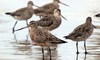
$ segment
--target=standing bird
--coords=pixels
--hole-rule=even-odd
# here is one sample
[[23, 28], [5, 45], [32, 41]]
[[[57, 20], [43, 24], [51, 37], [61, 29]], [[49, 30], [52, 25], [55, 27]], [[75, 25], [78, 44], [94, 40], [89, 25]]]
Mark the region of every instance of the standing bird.
[[80, 41], [84, 41], [85, 54], [87, 54], [86, 47], [86, 39], [90, 37], [92, 34], [94, 29], [94, 25], [92, 23], [92, 18], [91, 17], [87, 17], [86, 22], [84, 24], [80, 25], [74, 29], [74, 31], [67, 36], [64, 36], [65, 39], [70, 39], [74, 41], [76, 41], [77, 53], [78, 54], [79, 54], [78, 47], [78, 42]]
[[39, 26], [40, 26], [47, 30], [51, 31], [59, 27], [60, 26], [62, 21], [61, 22], [61, 17], [62, 17], [66, 20], [68, 20], [61, 15], [61, 10], [59, 9], [55, 9], [53, 14], [46, 16], [37, 21], [35, 21], [38, 25]]
[[50, 60], [51, 60], [51, 51], [50, 46], [53, 45], [64, 43], [68, 43], [67, 42], [60, 39], [53, 35], [49, 32], [46, 30], [42, 28], [38, 27], [37, 23], [35, 21], [31, 21], [28, 26], [21, 28], [17, 30], [16, 31], [29, 27], [30, 27], [29, 30], [30, 37], [33, 42], [42, 47], [43, 58], [44, 56], [44, 51], [43, 47], [45, 46], [49, 48], [50, 56]]
[[32, 1], [30, 1], [27, 3], [27, 7], [22, 8], [17, 10], [13, 12], [7, 12], [4, 14], [9, 15], [10, 15], [16, 19], [18, 19], [15, 23], [13, 27], [12, 31], [14, 34], [14, 29], [19, 19], [21, 22], [22, 20], [26, 20], [26, 24], [28, 25], [28, 21], [27, 20], [32, 17], [33, 13], [33, 7], [31, 6], [34, 6], [39, 7], [35, 5], [34, 5]]
[[70, 6], [68, 5], [63, 3], [59, 0], [53, 0], [53, 2], [51, 3], [46, 4], [36, 9], [34, 9], [34, 14], [37, 14], [35, 15], [42, 17], [50, 14], [54, 14], [53, 13], [55, 9], [59, 9], [59, 3], [60, 3], [66, 6]]

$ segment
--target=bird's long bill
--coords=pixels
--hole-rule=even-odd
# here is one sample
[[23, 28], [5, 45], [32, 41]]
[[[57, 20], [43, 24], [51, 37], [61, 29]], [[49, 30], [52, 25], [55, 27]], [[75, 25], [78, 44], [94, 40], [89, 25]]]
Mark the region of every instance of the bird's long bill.
[[62, 14], [61, 17], [65, 19], [66, 20], [67, 20]]
[[35, 5], [34, 6], [39, 8], [39, 6]]
[[21, 28], [14, 31], [18, 31], [29, 27], [28, 26]]
[[97, 27], [93, 25], [94, 28], [98, 28]]
[[58, 2], [66, 6], [70, 6], [66, 4], [64, 4], [66, 3]]

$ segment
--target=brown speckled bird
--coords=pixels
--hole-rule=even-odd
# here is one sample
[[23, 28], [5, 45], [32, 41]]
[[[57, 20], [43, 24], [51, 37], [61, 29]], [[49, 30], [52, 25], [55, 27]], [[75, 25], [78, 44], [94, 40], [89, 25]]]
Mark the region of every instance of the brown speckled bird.
[[49, 32], [46, 30], [42, 28], [38, 27], [37, 23], [35, 21], [31, 21], [28, 26], [22, 28], [17, 30], [16, 31], [29, 27], [30, 27], [29, 30], [30, 37], [33, 42], [38, 45], [42, 47], [43, 58], [44, 56], [44, 52], [43, 47], [45, 46], [49, 48], [50, 54], [50, 60], [51, 58], [51, 52], [50, 47], [51, 45], [55, 45], [63, 43], [67, 43], [67, 42], [60, 39], [53, 35]]
[[60, 3], [66, 6], [70, 6], [68, 5], [63, 3], [59, 0], [53, 0], [53, 2], [51, 3], [46, 4], [36, 9], [34, 9], [34, 14], [36, 14], [36, 15], [41, 17], [44, 16], [51, 14], [53, 14], [53, 13], [55, 9], [59, 9], [59, 3]]
[[87, 54], [86, 47], [86, 39], [88, 39], [92, 34], [95, 26], [92, 24], [92, 18], [91, 17], [87, 17], [86, 22], [84, 24], [80, 25], [74, 29], [72, 33], [71, 32], [68, 36], [64, 36], [65, 39], [70, 39], [74, 41], [76, 41], [77, 53], [78, 54], [79, 54], [78, 47], [78, 42], [80, 41], [84, 41], [85, 54]]
[[34, 10], [32, 6], [34, 6], [39, 7], [35, 5], [34, 5], [32, 1], [30, 1], [27, 3], [27, 7], [22, 8], [17, 10], [13, 12], [7, 12], [4, 14], [9, 15], [10, 15], [16, 19], [17, 19], [17, 20], [14, 25], [12, 31], [14, 34], [14, 29], [19, 19], [21, 22], [22, 20], [26, 20], [26, 24], [28, 25], [28, 24], [27, 20], [32, 17], [33, 13], [33, 9]]
[[55, 13], [44, 17], [37, 21], [35, 22], [39, 25], [37, 26], [40, 26], [44, 29], [51, 31], [59, 27], [60, 26], [62, 21], [61, 22], [61, 17], [62, 17], [66, 20], [68, 20], [61, 15], [61, 10], [59, 9], [55, 9], [54, 12]]

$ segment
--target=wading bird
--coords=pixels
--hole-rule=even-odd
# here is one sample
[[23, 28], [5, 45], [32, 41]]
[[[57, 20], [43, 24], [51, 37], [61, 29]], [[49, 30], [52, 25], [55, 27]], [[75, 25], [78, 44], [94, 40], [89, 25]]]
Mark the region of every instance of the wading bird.
[[10, 15], [16, 19], [17, 19], [17, 20], [14, 25], [12, 30], [13, 34], [14, 32], [15, 29], [14, 29], [18, 21], [26, 20], [26, 24], [28, 25], [28, 21], [27, 20], [32, 17], [33, 13], [33, 9], [34, 10], [32, 6], [34, 6], [39, 7], [35, 5], [34, 5], [32, 1], [30, 1], [27, 3], [27, 7], [22, 8], [17, 10], [13, 12], [7, 12], [4, 14], [9, 15]]
[[61, 15], [61, 10], [59, 9], [55, 9], [53, 14], [46, 16], [35, 22], [39, 25], [37, 26], [40, 26], [45, 29], [51, 31], [59, 27], [60, 26], [62, 21], [61, 22], [61, 17], [62, 17], [66, 20], [68, 20]]
[[36, 9], [34, 9], [34, 14], [40, 17], [47, 16], [45, 15], [53, 14], [53, 13], [55, 9], [59, 9], [59, 3], [60, 3], [66, 6], [70, 6], [68, 5], [63, 3], [59, 0], [53, 0], [53, 2], [51, 3], [46, 4]]
[[[15, 31], [21, 30], [25, 28], [30, 27], [29, 30], [30, 37], [33, 42], [42, 47], [42, 51], [43, 55], [44, 58], [44, 51], [43, 47], [45, 47], [45, 46], [49, 48], [50, 56], [50, 60], [51, 60], [51, 51], [50, 46], [59, 44], [63, 43], [67, 43], [67, 42], [60, 39], [53, 35], [49, 32], [46, 30], [42, 28], [38, 27], [37, 23], [35, 21], [31, 21], [28, 26], [21, 28]], [[43, 59], [43, 60], [44, 60], [45, 59]]]
[[86, 41], [92, 34], [95, 26], [92, 24], [92, 18], [91, 17], [87, 17], [86, 22], [84, 24], [80, 25], [74, 29], [72, 33], [71, 32], [68, 36], [64, 36], [65, 39], [70, 39], [74, 41], [76, 41], [77, 54], [79, 54], [78, 47], [78, 42], [80, 41], [84, 41], [85, 54], [87, 54], [86, 47]]

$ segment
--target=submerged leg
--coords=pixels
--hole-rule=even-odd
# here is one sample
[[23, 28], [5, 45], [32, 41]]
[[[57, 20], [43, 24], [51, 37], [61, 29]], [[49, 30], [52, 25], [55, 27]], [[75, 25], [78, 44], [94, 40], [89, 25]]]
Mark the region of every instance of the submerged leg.
[[28, 45], [29, 44], [28, 39], [28, 35], [26, 35], [26, 44]]
[[75, 53], [79, 54], [78, 47], [78, 41], [76, 42], [76, 46], [77, 52]]
[[42, 48], [43, 60], [44, 60], [44, 51], [43, 46]]
[[85, 54], [85, 58], [83, 59], [86, 60], [87, 57], [86, 56], [88, 54]]
[[26, 20], [26, 25], [28, 25], [28, 20]]
[[51, 51], [50, 47], [47, 48], [49, 48], [50, 60], [52, 60], [51, 55]]
[[15, 27], [18, 21], [16, 21], [12, 29], [12, 33], [16, 32], [15, 31]]
[[14, 38], [16, 41], [17, 42], [16, 34], [14, 34]]
[[76, 59], [77, 60], [78, 60], [78, 55], [80, 54], [77, 54]]
[[86, 45], [86, 41], [84, 41], [84, 42], [85, 54], [87, 54]]
[[[28, 25], [28, 20], [26, 20], [26, 25]], [[28, 35], [27, 37], [26, 44], [28, 41]], [[28, 29], [29, 29], [29, 28], [28, 27]]]

